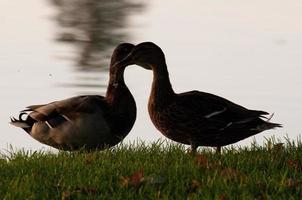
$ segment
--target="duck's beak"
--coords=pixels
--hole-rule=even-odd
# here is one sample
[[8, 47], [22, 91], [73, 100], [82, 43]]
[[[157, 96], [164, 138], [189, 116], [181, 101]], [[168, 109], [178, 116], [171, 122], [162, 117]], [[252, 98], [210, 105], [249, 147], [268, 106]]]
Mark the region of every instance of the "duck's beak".
[[122, 67], [127, 67], [129, 65], [135, 64], [134, 63], [132, 55], [132, 52], [130, 52], [125, 58], [115, 64], [116, 65]]

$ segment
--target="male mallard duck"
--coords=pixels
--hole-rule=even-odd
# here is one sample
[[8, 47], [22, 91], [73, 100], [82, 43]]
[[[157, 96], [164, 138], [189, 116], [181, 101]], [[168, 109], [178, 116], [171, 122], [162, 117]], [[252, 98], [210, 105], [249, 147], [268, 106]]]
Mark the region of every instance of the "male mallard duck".
[[[134, 98], [125, 84], [123, 75], [124, 75], [125, 66], [117, 64], [133, 49], [134, 45], [127, 43], [122, 43], [114, 51], [111, 58], [109, 83], [105, 97], [96, 95], [79, 96], [43, 105], [37, 105], [29, 106], [21, 112], [18, 119], [11, 117], [11, 124], [24, 129], [32, 137], [40, 142], [59, 149], [66, 150], [75, 150], [82, 148], [87, 150], [100, 149], [116, 145], [129, 133], [134, 124], [136, 117], [136, 106]], [[23, 119], [23, 115], [27, 115], [26, 119]]]
[[170, 81], [164, 54], [160, 47], [150, 42], [144, 42], [137, 45], [129, 55], [122, 61], [125, 65], [136, 64], [146, 69], [153, 71], [153, 82], [148, 104], [148, 109], [151, 120], [157, 129], [168, 138], [181, 143], [191, 145], [193, 154], [199, 146], [206, 146], [217, 147], [217, 151], [220, 152], [221, 146], [231, 144], [266, 130], [282, 126], [279, 124], [271, 123], [262, 119], [269, 113], [263, 111], [251, 110], [245, 108], [219, 96], [199, 91], [193, 91], [177, 94], [173, 91]]

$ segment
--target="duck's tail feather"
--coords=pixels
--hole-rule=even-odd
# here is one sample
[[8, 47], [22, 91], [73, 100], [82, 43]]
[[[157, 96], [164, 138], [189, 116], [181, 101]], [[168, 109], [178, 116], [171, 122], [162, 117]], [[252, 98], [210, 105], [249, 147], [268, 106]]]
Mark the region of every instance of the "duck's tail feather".
[[[30, 130], [33, 124], [31, 121], [33, 120], [28, 120], [29, 117], [27, 113], [23, 112], [21, 112], [18, 117], [18, 118], [11, 117], [10, 119], [11, 119], [10, 125], [11, 124], [15, 126], [23, 129], [28, 132], [28, 130]], [[25, 120], [23, 119], [22, 118], [23, 115], [27, 115], [27, 118]]]
[[[266, 113], [269, 114], [267, 117], [265, 117], [266, 120], [260, 125], [256, 127], [256, 129], [261, 130], [265, 130], [277, 128], [281, 128], [283, 127], [282, 124], [277, 123], [273, 123], [269, 121], [273, 118], [274, 114], [273, 112], [272, 114]], [[262, 115], [261, 117], [263, 117]]]
[[284, 126], [282, 124], [276, 123], [267, 122], [266, 121], [265, 126], [267, 129], [281, 128]]
[[281, 128], [283, 127], [282, 124], [267, 122], [269, 121], [263, 121], [263, 123], [252, 129], [250, 130], [263, 131], [276, 128]]

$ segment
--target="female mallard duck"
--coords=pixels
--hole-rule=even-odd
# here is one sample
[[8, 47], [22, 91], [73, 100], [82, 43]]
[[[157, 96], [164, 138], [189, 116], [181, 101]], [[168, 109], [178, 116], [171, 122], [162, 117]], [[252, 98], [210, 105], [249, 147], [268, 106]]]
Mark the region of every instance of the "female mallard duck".
[[[40, 142], [59, 149], [66, 150], [77, 150], [82, 147], [86, 150], [101, 149], [115, 145], [121, 141], [130, 131], [134, 124], [136, 117], [136, 105], [133, 97], [126, 85], [123, 78], [125, 66], [119, 65], [118, 62], [122, 60], [133, 49], [134, 45], [126, 43], [122, 43], [114, 51], [111, 58], [109, 83], [105, 97], [96, 95], [79, 96], [43, 105], [37, 105], [29, 106], [21, 112], [18, 119], [12, 118], [10, 123], [23, 129], [32, 137]], [[23, 119], [23, 115], [27, 115], [26, 119]]]
[[282, 126], [279, 124], [271, 123], [262, 119], [269, 113], [263, 111], [251, 110], [245, 108], [219, 96], [203, 92], [193, 91], [177, 94], [173, 90], [170, 82], [164, 54], [158, 46], [150, 42], [144, 42], [137, 45], [129, 55], [122, 61], [125, 65], [136, 64], [146, 69], [153, 71], [153, 82], [148, 104], [148, 109], [151, 120], [157, 129], [165, 136], [177, 142], [191, 145], [193, 154], [199, 146], [206, 146], [217, 147], [217, 151], [220, 152], [221, 146], [231, 144], [266, 130]]

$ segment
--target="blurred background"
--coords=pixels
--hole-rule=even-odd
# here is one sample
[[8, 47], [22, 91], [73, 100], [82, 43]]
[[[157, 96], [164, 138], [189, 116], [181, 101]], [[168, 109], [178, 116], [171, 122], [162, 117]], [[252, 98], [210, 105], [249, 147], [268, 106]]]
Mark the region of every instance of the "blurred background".
[[[284, 124], [284, 128], [264, 132], [235, 144], [238, 145], [249, 145], [253, 139], [261, 144], [270, 136], [282, 139], [287, 136], [291, 139], [297, 139], [302, 132], [301, 119], [302, 103], [302, 2], [298, 0], [287, 2], [279, 0], [253, 0], [248, 1], [232, 0], [227, 2], [206, 0], [195, 1], [165, 0], [140, 0], [31, 0], [23, 1], [11, 0], [9, 1], [0, 1], [0, 22], [1, 26], [0, 37], [0, 150], [8, 149], [10, 145], [15, 149], [38, 150], [51, 148], [41, 144], [33, 139], [22, 130], [8, 124], [10, 116], [16, 116], [20, 110], [29, 105], [46, 103], [82, 94], [105, 94], [108, 77], [109, 60], [114, 47], [122, 42], [139, 43], [143, 41], [152, 41], [159, 45], [165, 53], [172, 84], [176, 93], [195, 89], [216, 94], [249, 108], [264, 110], [275, 114], [272, 121]], [[132, 142], [138, 139], [149, 142], [164, 138], [152, 125], [147, 112], [147, 104], [152, 78], [152, 73], [136, 66], [130, 66], [126, 71], [125, 80], [136, 100], [138, 109], [138, 117], [134, 127], [124, 142]]]

